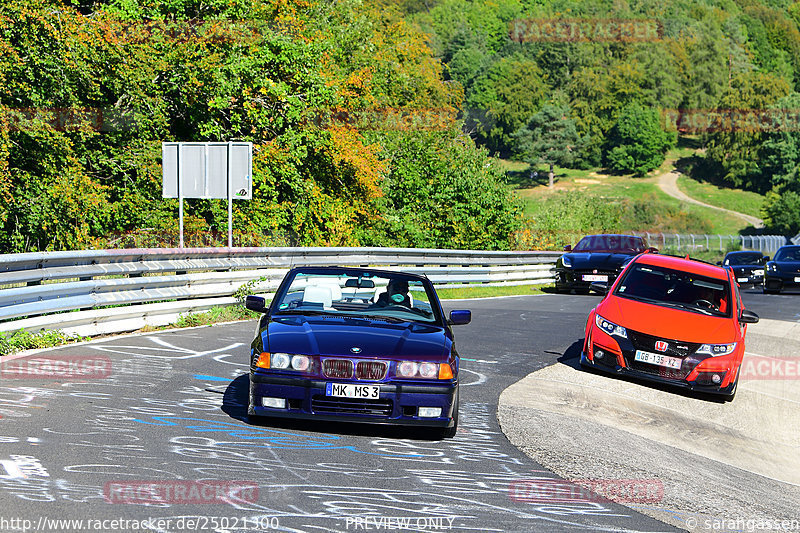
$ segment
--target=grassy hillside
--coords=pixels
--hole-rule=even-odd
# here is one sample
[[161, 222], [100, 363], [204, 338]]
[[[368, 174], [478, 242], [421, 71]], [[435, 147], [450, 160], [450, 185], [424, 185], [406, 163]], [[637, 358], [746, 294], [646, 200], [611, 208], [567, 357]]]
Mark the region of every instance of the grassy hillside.
[[[683, 144], [668, 153], [664, 164], [644, 178], [635, 178], [629, 175], [611, 175], [599, 170], [579, 170], [556, 167], [554, 188], [547, 187], [547, 172], [545, 167], [534, 168], [523, 162], [503, 160], [499, 163], [505, 169], [508, 181], [524, 204], [524, 215], [534, 227], [544, 230], [568, 232], [577, 230], [592, 231], [643, 231], [677, 233], [737, 234], [749, 225], [740, 218], [708, 208], [683, 202], [669, 196], [660, 189], [657, 177], [674, 169], [674, 161], [692, 154], [694, 149]], [[719, 187], [681, 176], [678, 182], [679, 188], [689, 196], [703, 202], [759, 217], [763, 196], [753, 192]], [[558, 227], [542, 228], [538, 223], [558, 204], [574, 202], [577, 197], [584, 197], [589, 205], [617, 206], [614, 212], [598, 212], [596, 216], [598, 224], [593, 225], [579, 219], [584, 215], [577, 206], [571, 211], [568, 205]], [[604, 222], [612, 225], [603, 227]], [[614, 226], [614, 216], [618, 217]], [[538, 177], [531, 173], [538, 172]]]

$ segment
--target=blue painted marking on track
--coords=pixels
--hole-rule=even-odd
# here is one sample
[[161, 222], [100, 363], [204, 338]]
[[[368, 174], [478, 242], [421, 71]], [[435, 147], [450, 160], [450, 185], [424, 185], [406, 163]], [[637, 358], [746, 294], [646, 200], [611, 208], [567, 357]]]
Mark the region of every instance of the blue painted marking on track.
[[320, 434], [314, 436], [262, 427], [243, 426], [233, 422], [174, 416], [151, 416], [150, 420], [144, 419], [132, 419], [137, 423], [154, 426], [171, 426], [191, 430], [195, 432], [206, 433], [212, 432], [221, 433], [237, 440], [224, 442], [227, 446], [250, 448], [258, 447], [282, 449], [331, 450], [343, 449], [363, 454], [387, 457], [421, 457], [421, 454], [407, 454], [377, 453], [361, 450], [353, 446], [341, 445], [341, 436]]
[[220, 381], [229, 382], [232, 380], [229, 378], [225, 378], [213, 376], [205, 375], [199, 375], [199, 374], [194, 376], [194, 378], [199, 380], [214, 381]]

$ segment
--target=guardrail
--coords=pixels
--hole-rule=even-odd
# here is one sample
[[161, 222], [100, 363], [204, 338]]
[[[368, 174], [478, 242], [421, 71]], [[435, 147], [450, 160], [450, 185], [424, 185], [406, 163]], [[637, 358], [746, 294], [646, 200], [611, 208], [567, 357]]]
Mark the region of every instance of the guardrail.
[[663, 250], [687, 251], [708, 250], [723, 251], [738, 248], [744, 250], [755, 250], [771, 255], [779, 248], [788, 242], [786, 237], [774, 235], [721, 235], [633, 232], [638, 235], [646, 238], [649, 244]]
[[238, 303], [233, 294], [245, 283], [262, 278], [254, 287], [254, 292], [265, 293], [275, 290], [288, 269], [294, 266], [320, 265], [373, 266], [426, 274], [438, 287], [452, 287], [467, 284], [508, 285], [553, 283], [552, 265], [561, 252], [508, 252], [420, 249], [364, 248], [185, 248], [181, 249], [135, 249], [32, 253], [0, 255], [0, 331], [55, 329], [80, 335], [95, 335], [136, 330], [146, 325], [155, 326], [174, 322], [180, 315]]

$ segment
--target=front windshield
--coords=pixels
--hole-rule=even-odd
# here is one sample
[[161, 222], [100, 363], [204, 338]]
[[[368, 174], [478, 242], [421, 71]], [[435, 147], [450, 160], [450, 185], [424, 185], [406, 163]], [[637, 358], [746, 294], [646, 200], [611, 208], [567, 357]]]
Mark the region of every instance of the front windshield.
[[641, 237], [622, 235], [592, 235], [583, 237], [574, 248], [573, 251], [580, 252], [599, 252], [603, 251], [608, 252], [637, 254], [643, 252], [646, 248], [644, 241]]
[[742, 253], [740, 254], [732, 254], [726, 257], [724, 264], [733, 266], [740, 265], [748, 265], [759, 264], [761, 261], [763, 256], [759, 253]]
[[800, 248], [783, 248], [778, 250], [775, 255], [774, 260], [777, 261], [800, 261]]
[[427, 292], [433, 290], [430, 284], [398, 274], [378, 274], [357, 271], [330, 273], [323, 274], [299, 271], [294, 277], [285, 292], [276, 296], [279, 300], [273, 302], [272, 307], [277, 313], [302, 314], [319, 314], [366, 317], [435, 323], [437, 319], [431, 305], [431, 295]]
[[614, 294], [621, 297], [653, 304], [708, 315], [731, 317], [731, 295], [729, 291], [729, 285], [726, 281], [662, 267], [650, 265], [637, 264], [628, 270], [618, 286]]

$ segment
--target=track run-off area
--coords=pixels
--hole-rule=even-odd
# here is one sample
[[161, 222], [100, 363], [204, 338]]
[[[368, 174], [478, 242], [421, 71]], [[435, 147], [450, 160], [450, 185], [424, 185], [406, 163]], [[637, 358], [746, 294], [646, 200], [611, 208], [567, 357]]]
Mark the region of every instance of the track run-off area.
[[[473, 323], [453, 328], [461, 361], [459, 430], [454, 438], [442, 440], [428, 431], [394, 427], [266, 420], [254, 426], [246, 420], [249, 345], [254, 332], [254, 321], [105, 338], [55, 349], [3, 357], [3, 366], [39, 358], [100, 360], [103, 371], [89, 379], [57, 379], [2, 372], [0, 384], [0, 530], [5, 531], [583, 531], [741, 531], [800, 527], [800, 455], [798, 382], [785, 375], [742, 382], [733, 403], [721, 403], [653, 385], [593, 374], [577, 368], [586, 315], [599, 299], [595, 296], [549, 294], [443, 303], [446, 308], [471, 308]], [[744, 290], [745, 304], [764, 319], [748, 332], [748, 358], [800, 359], [800, 294], [767, 295]]]

